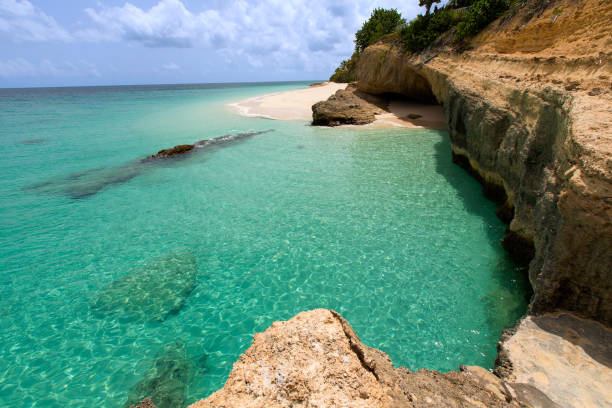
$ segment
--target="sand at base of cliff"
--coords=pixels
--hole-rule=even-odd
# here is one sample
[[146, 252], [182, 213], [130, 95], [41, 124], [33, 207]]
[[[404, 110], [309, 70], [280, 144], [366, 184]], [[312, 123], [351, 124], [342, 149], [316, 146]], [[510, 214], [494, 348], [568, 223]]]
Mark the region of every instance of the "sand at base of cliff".
[[405, 100], [397, 100], [389, 102], [388, 113], [376, 115], [376, 120], [368, 125], [363, 126], [367, 128], [409, 127], [418, 127], [440, 129], [446, 129], [444, 111], [440, 105], [430, 104], [423, 104], [418, 102]]
[[[244, 116], [259, 117], [280, 120], [312, 120], [312, 105], [320, 101], [326, 100], [338, 90], [346, 88], [347, 84], [342, 84], [330, 82], [312, 85], [304, 89], [279, 93], [264, 95], [247, 99], [228, 105]], [[444, 113], [441, 106], [424, 104], [412, 101], [398, 100], [391, 102], [388, 107], [389, 112], [376, 116], [376, 120], [372, 123], [365, 125], [353, 126], [357, 128], [373, 129], [396, 127], [421, 127], [441, 129], [445, 128]]]
[[320, 101], [327, 99], [337, 91], [346, 88], [347, 84], [342, 84], [330, 82], [326, 82], [321, 84], [312, 85], [304, 89], [260, 96], [236, 102], [229, 105], [241, 114], [246, 116], [259, 117], [282, 120], [312, 120], [312, 105]]

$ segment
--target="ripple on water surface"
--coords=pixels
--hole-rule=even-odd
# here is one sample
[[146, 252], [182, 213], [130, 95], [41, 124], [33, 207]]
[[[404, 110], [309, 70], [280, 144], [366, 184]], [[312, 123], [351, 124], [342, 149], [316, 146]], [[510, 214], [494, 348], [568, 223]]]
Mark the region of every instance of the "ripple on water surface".
[[[495, 218], [493, 205], [482, 197], [479, 185], [452, 162], [446, 133], [415, 128], [377, 131], [311, 128], [302, 122], [281, 122], [234, 116], [222, 104], [257, 94], [295, 88], [296, 84], [267, 86], [110, 89], [103, 91], [60, 91], [14, 97], [0, 95], [0, 110], [13, 112], [0, 117], [0, 142], [3, 148], [0, 170], [5, 176], [0, 183], [0, 256], [0, 342], [0, 405], [15, 407], [81, 407], [85, 405], [121, 407], [159, 381], [172, 391], [168, 401], [192, 402], [221, 387], [239, 354], [250, 345], [254, 333], [309, 308], [334, 308], [350, 322], [365, 344], [387, 351], [396, 365], [452, 370], [465, 363], [492, 367], [498, 334], [524, 312], [524, 279], [498, 245], [505, 227]], [[62, 194], [37, 193], [26, 186], [103, 166], [120, 166], [169, 147], [227, 134], [270, 129], [274, 130], [229, 147], [206, 152], [168, 166], [160, 166], [78, 200]], [[150, 309], [159, 319], [140, 318]], [[42, 138], [44, 143], [21, 143]]]

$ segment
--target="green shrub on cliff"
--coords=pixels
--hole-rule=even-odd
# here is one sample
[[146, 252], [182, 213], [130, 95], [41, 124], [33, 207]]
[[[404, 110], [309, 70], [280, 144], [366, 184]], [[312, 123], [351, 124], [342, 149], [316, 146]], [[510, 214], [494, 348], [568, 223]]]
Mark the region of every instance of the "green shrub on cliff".
[[511, 0], [457, 0], [449, 2], [447, 6], [441, 9], [436, 9], [433, 14], [419, 15], [400, 31], [405, 47], [409, 50], [415, 52], [421, 51], [447, 31], [456, 26], [457, 28], [454, 38], [455, 41], [460, 41], [481, 31], [485, 26], [498, 17], [510, 7]]
[[484, 27], [497, 18], [510, 7], [510, 0], [477, 0], [470, 6], [469, 11], [466, 15], [463, 21], [460, 22], [457, 27], [456, 40], [460, 41], [467, 37], [472, 36], [481, 31]]
[[335, 70], [334, 74], [330, 77], [330, 81], [334, 82], [343, 83], [347, 83], [352, 82], [356, 80], [356, 70], [358, 58], [357, 52], [354, 52], [350, 59], [345, 60], [341, 62], [339, 67]]
[[459, 22], [460, 15], [452, 10], [446, 9], [439, 9], [432, 14], [424, 15], [419, 15], [401, 30], [401, 36], [404, 42], [405, 47], [410, 51], [417, 52], [422, 50], [435, 40], [443, 33], [450, 29]]
[[407, 24], [396, 9], [388, 9], [378, 8], [373, 11], [370, 17], [355, 34], [355, 51], [351, 58], [342, 62], [330, 79], [335, 82], [351, 82], [356, 80], [356, 67], [359, 56], [365, 48], [381, 38], [389, 38], [391, 33], [394, 38], [400, 37], [407, 51], [420, 52], [449, 30], [455, 29], [454, 37], [451, 31], [446, 37], [447, 43], [452, 41], [459, 42], [480, 32], [483, 28], [510, 8], [511, 4], [520, 0], [451, 0], [442, 9], [435, 8], [432, 14], [428, 11], [430, 6], [437, 1], [429, 0], [418, 0], [428, 8], [427, 14], [418, 16]]
[[397, 28], [405, 23], [405, 19], [402, 18], [400, 13], [395, 9], [389, 9], [377, 8], [372, 13], [369, 19], [364, 23], [362, 27], [355, 35], [355, 51], [360, 54], [366, 47], [383, 36], [391, 33], [397, 30]]

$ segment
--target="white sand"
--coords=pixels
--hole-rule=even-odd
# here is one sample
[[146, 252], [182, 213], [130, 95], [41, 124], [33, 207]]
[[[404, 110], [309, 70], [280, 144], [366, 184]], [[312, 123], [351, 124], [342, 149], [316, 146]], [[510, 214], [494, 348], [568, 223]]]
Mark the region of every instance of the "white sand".
[[[329, 82], [297, 90], [259, 96], [236, 102], [228, 105], [244, 116], [259, 117], [281, 120], [312, 120], [312, 105], [320, 101], [326, 100], [338, 90], [346, 88], [347, 84], [341, 84]], [[429, 105], [408, 101], [392, 101], [389, 106], [389, 112], [376, 116], [376, 120], [370, 124], [357, 126], [347, 125], [352, 127], [369, 129], [376, 128], [401, 127], [412, 127], [445, 128], [444, 115], [441, 105]], [[408, 115], [414, 115], [410, 119]], [[413, 117], [417, 114], [421, 117]]]
[[229, 105], [241, 114], [246, 116], [263, 117], [281, 120], [312, 120], [312, 105], [320, 101], [326, 100], [338, 90], [346, 88], [347, 84], [343, 84], [328, 82], [319, 85], [310, 86], [304, 89], [260, 96], [236, 102]]

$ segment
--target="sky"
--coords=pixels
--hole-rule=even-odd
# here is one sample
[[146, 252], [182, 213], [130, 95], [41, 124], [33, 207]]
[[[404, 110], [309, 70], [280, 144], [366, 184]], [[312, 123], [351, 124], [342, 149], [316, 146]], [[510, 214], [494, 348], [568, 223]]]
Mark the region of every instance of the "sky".
[[0, 88], [13, 87], [182, 83], [246, 82], [327, 79], [342, 60], [352, 55], [354, 34], [376, 7], [397, 8], [408, 21], [422, 11], [417, 0], [259, 0], [92, 0], [0, 0]]

